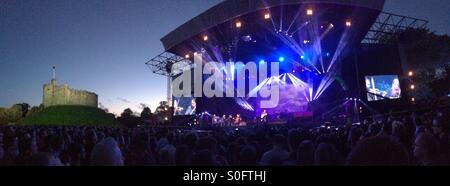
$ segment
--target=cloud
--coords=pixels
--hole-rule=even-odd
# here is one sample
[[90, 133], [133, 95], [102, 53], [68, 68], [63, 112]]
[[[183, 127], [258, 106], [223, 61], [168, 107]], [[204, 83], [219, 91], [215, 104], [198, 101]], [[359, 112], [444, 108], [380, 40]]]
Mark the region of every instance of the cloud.
[[124, 98], [118, 97], [116, 99], [125, 103], [130, 103], [130, 101]]

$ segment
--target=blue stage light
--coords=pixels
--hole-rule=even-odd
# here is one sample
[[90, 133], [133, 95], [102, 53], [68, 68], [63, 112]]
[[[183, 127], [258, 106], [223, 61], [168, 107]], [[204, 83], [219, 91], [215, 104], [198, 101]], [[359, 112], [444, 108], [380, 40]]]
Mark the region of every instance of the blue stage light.
[[330, 55], [329, 51], [328, 53], [327, 51], [326, 56], [329, 57]]
[[266, 62], [264, 60], [260, 60], [259, 62], [260, 64], [264, 64]]
[[300, 58], [303, 59], [306, 57], [303, 55], [302, 54]]
[[279, 62], [282, 62], [286, 59], [284, 57], [279, 57]]

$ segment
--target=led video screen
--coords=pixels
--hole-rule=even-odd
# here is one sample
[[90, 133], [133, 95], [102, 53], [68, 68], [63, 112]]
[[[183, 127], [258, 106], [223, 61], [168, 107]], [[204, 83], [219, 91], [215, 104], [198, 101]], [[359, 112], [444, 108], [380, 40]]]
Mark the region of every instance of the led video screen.
[[397, 75], [377, 75], [375, 76], [365, 76], [365, 86], [366, 84], [367, 97], [368, 101], [375, 101], [387, 99], [397, 99], [401, 97], [401, 90], [399, 80]]
[[196, 111], [196, 102], [195, 98], [191, 97], [174, 97], [174, 115], [194, 115]]

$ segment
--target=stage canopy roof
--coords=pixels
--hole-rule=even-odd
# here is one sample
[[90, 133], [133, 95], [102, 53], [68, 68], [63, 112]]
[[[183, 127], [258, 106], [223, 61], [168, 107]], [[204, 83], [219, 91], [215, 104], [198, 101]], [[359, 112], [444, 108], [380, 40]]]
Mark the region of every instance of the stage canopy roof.
[[162, 38], [161, 40], [164, 46], [165, 50], [169, 50], [180, 43], [201, 33], [206, 30], [225, 22], [232, 20], [232, 19], [249, 13], [274, 7], [287, 5], [310, 4], [331, 4], [367, 8], [382, 11], [385, 1], [386, 0], [260, 0], [226, 0], [209, 9], [201, 14], [180, 26]]

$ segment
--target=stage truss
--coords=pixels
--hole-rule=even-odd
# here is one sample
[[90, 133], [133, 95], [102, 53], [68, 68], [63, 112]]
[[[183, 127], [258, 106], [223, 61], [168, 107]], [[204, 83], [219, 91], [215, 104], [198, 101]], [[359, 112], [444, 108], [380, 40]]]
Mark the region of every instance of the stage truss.
[[364, 38], [361, 43], [372, 44], [382, 44], [389, 43], [396, 35], [399, 31], [404, 30], [410, 28], [426, 28], [428, 21], [416, 18], [389, 13], [385, 12], [381, 12], [374, 24], [373, 24]]
[[[381, 12], [374, 23], [371, 27], [368, 32], [365, 36], [361, 43], [368, 44], [386, 44], [393, 40], [400, 31], [410, 28], [426, 28], [428, 21], [426, 20], [411, 17], [394, 14], [385, 12]], [[191, 60], [177, 55], [167, 51], [165, 51], [145, 63], [149, 67], [153, 73], [169, 77], [173, 77], [193, 67], [193, 64]]]
[[145, 63], [151, 70], [153, 73], [169, 77], [173, 77], [181, 73], [186, 70], [190, 69], [193, 65], [191, 61], [191, 60], [182, 57], [177, 55], [166, 51], [162, 53], [151, 59]]

